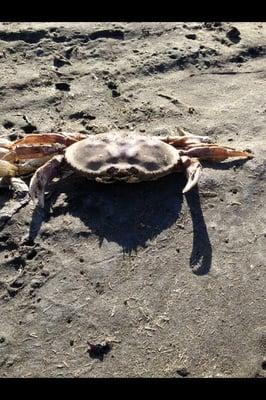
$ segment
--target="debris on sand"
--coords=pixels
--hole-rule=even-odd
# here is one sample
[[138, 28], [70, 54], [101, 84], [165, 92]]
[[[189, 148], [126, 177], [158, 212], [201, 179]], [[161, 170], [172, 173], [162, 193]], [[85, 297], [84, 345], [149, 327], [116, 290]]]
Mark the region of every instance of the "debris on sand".
[[112, 347], [110, 343], [106, 341], [99, 344], [93, 344], [89, 342], [86, 343], [90, 346], [87, 352], [88, 352], [91, 358], [98, 359], [101, 361], [103, 361], [105, 355], [109, 353]]

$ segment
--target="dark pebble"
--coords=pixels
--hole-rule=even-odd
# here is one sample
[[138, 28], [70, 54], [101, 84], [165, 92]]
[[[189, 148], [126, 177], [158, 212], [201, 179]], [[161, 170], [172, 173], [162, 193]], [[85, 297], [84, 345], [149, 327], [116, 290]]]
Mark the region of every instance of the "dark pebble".
[[85, 111], [78, 111], [74, 113], [69, 115], [69, 118], [72, 119], [80, 119], [84, 118], [86, 121], [86, 119], [91, 120], [95, 120], [96, 118], [96, 116], [92, 115]]
[[189, 375], [189, 371], [185, 368], [180, 368], [182, 369], [178, 369], [176, 372], [177, 374], [183, 377], [185, 377]]
[[8, 138], [12, 141], [19, 139], [18, 134], [14, 132], [15, 133], [10, 133], [8, 136]]
[[61, 83], [56, 83], [55, 86], [56, 89], [63, 91], [70, 91], [70, 85], [68, 83], [60, 82]]
[[91, 358], [98, 359], [101, 361], [103, 361], [104, 355], [105, 355], [111, 350], [111, 346], [109, 343], [97, 344], [93, 344], [88, 342], [89, 347], [88, 352]]
[[197, 36], [196, 34], [188, 34], [187, 33], [186, 38], [193, 40], [194, 40], [198, 37]]
[[36, 56], [38, 56], [38, 57], [43, 55], [44, 53], [43, 49], [38, 48], [38, 50], [37, 48], [35, 52]]
[[121, 95], [120, 92], [119, 92], [116, 90], [112, 90], [112, 95], [113, 97], [117, 97]]
[[107, 84], [108, 88], [112, 90], [115, 89], [117, 89], [117, 84], [115, 82], [111, 81], [110, 80]]
[[13, 127], [14, 125], [14, 123], [13, 122], [9, 120], [5, 120], [3, 123], [3, 127], [6, 129], [9, 129]]
[[226, 33], [227, 38], [229, 38], [232, 42], [236, 43], [240, 41], [240, 31], [235, 27], [234, 26], [231, 30]]
[[232, 58], [231, 61], [232, 62], [240, 63], [244, 62], [244, 58], [242, 56], [238, 55], [238, 56]]
[[37, 251], [34, 249], [33, 249], [29, 251], [26, 256], [27, 260], [31, 260], [37, 255]]
[[63, 59], [58, 57], [55, 57], [53, 61], [54, 67], [59, 68], [60, 68], [66, 64], [69, 64], [69, 61]]
[[178, 57], [178, 55], [176, 54], [171, 54], [170, 53], [169, 58], [173, 59], [177, 59]]
[[21, 128], [26, 134], [30, 134], [37, 130], [37, 127], [31, 124], [28, 124], [21, 127]]
[[8, 285], [7, 289], [8, 293], [10, 296], [11, 297], [13, 297], [17, 294], [18, 290], [18, 289], [13, 287], [9, 285]]

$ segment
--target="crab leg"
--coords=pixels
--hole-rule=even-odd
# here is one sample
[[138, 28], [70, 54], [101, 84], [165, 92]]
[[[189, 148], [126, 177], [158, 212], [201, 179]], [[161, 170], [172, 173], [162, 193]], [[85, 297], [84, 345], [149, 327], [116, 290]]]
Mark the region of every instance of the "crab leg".
[[51, 158], [51, 156], [47, 156], [45, 157], [39, 158], [22, 162], [18, 164], [14, 164], [8, 161], [0, 159], [0, 177], [9, 177], [25, 175], [33, 173], [38, 168], [46, 162]]
[[182, 155], [185, 155], [189, 157], [196, 157], [203, 160], [214, 161], [222, 161], [230, 157], [236, 157], [253, 158], [253, 155], [248, 152], [244, 151], [239, 151], [229, 147], [221, 146], [215, 144], [205, 145], [199, 145], [201, 146], [192, 147], [187, 150], [182, 151]]
[[187, 192], [191, 189], [198, 183], [202, 168], [200, 161], [196, 158], [192, 158], [185, 156], [181, 156], [181, 160], [183, 165], [185, 168], [186, 175], [188, 179], [187, 183], [184, 188], [182, 192], [185, 193]]
[[45, 189], [48, 183], [54, 178], [59, 175], [61, 167], [63, 163], [64, 157], [63, 155], [56, 155], [43, 165], [36, 170], [30, 182], [29, 189], [30, 195], [33, 201], [37, 203], [40, 207], [44, 208], [44, 199]]
[[232, 148], [218, 145], [212, 142], [211, 138], [204, 136], [200, 136], [194, 135], [180, 128], [176, 128], [181, 136], [174, 136], [162, 137], [161, 140], [168, 144], [173, 146], [178, 149], [183, 150], [182, 154], [192, 157], [197, 157], [203, 160], [216, 161], [222, 161], [230, 157], [235, 157], [254, 158], [250, 153], [243, 151], [238, 151]]
[[186, 148], [192, 146], [199, 145], [203, 143], [211, 143], [212, 141], [209, 137], [205, 136], [192, 135], [188, 136], [182, 136], [184, 137], [176, 136], [169, 136], [159, 137], [162, 141], [168, 144], [173, 146], [178, 149]]
[[88, 137], [84, 134], [78, 133], [67, 134], [61, 133], [46, 133], [44, 134], [29, 134], [25, 137], [14, 142], [8, 145], [8, 147], [13, 149], [15, 147], [19, 145], [26, 145], [24, 144], [32, 145], [37, 144], [37, 145], [58, 143], [59, 144], [63, 144], [67, 147], [75, 142], [85, 138]]

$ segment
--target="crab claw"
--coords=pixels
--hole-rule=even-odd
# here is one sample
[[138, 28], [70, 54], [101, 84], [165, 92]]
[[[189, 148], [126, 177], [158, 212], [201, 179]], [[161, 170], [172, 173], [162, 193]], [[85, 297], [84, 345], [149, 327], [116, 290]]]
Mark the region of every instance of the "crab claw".
[[231, 157], [238, 157], [250, 159], [254, 157], [252, 153], [245, 151], [239, 151], [232, 148], [215, 144], [205, 145], [207, 144], [202, 144], [199, 146], [193, 147], [187, 150], [183, 150], [183, 154], [192, 157], [197, 157], [202, 160], [218, 162], [223, 161]]
[[197, 158], [191, 158], [191, 159], [187, 157], [181, 157], [181, 159], [186, 168], [186, 175], [188, 179], [187, 183], [184, 188], [182, 192], [185, 193], [189, 191], [191, 189], [198, 183], [202, 168], [201, 164]]
[[14, 177], [18, 171], [18, 170], [17, 166], [9, 162], [4, 160], [0, 160], [0, 177], [6, 177], [4, 176]]

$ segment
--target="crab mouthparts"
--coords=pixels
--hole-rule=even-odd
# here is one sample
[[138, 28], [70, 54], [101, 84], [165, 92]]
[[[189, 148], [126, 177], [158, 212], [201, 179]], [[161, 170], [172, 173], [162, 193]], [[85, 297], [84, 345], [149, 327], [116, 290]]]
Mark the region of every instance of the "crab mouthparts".
[[109, 167], [107, 170], [108, 175], [111, 177], [121, 178], [126, 177], [133, 175], [137, 175], [138, 174], [138, 170], [134, 167], [132, 167], [125, 169], [121, 169], [114, 167]]

